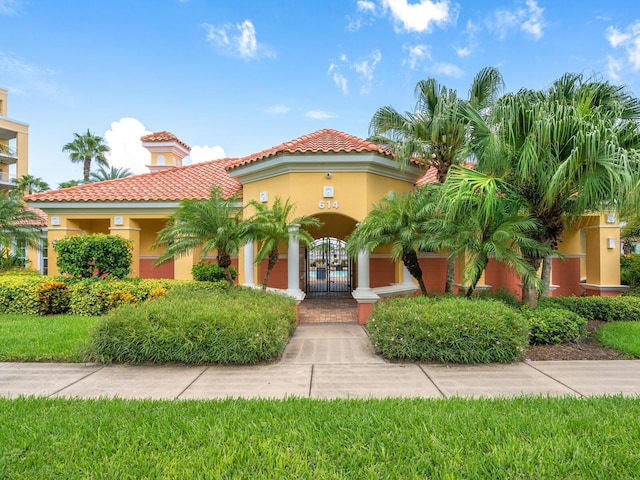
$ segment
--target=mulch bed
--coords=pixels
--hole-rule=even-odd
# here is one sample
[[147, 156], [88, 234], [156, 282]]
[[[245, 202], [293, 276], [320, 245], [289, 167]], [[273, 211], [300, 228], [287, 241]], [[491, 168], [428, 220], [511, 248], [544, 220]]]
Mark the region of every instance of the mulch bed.
[[595, 333], [605, 322], [593, 320], [588, 322], [587, 326], [588, 334], [585, 338], [575, 343], [559, 345], [537, 346], [532, 346], [528, 348], [524, 358], [530, 360], [607, 360], [626, 359], [623, 354], [610, 350], [600, 345], [595, 338]]

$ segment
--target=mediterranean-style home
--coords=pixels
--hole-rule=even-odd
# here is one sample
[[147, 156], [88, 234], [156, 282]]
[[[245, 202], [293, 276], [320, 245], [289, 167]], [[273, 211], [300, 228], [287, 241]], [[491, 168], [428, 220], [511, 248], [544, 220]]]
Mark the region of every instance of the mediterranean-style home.
[[[417, 288], [402, 263], [393, 261], [389, 249], [382, 248], [371, 253], [363, 252], [355, 259], [347, 258], [343, 241], [382, 198], [391, 192], [402, 193], [426, 182], [435, 181], [435, 173], [413, 165], [400, 169], [389, 151], [371, 142], [332, 129], [324, 129], [242, 158], [228, 158], [189, 165], [181, 165], [191, 148], [170, 132], [158, 132], [142, 137], [143, 144], [151, 153], [150, 173], [30, 195], [26, 198], [30, 206], [44, 211], [48, 217], [47, 227], [49, 274], [57, 274], [55, 251], [50, 247], [55, 240], [66, 236], [99, 233], [115, 234], [133, 240], [133, 275], [148, 278], [190, 279], [192, 266], [202, 260], [198, 251], [158, 266], [153, 264], [162, 252], [151, 248], [167, 219], [182, 199], [206, 199], [213, 187], [220, 187], [226, 196], [238, 192], [244, 207], [252, 200], [268, 204], [278, 197], [290, 199], [296, 206], [296, 215], [312, 215], [323, 222], [323, 226], [311, 232], [316, 240], [308, 247], [293, 241], [281, 246], [281, 258], [269, 280], [269, 287], [279, 289], [296, 298], [350, 294], [358, 301], [360, 321], [365, 321], [372, 306], [381, 296], [412, 292]], [[564, 258], [554, 258], [552, 270], [553, 295], [616, 295], [621, 289], [619, 263], [619, 222], [615, 213], [586, 215], [567, 231], [559, 248]], [[260, 284], [266, 265], [254, 264], [256, 245], [248, 242], [234, 260], [239, 272], [238, 283], [245, 285]], [[443, 253], [420, 253], [427, 288], [434, 292], [443, 291], [447, 256]], [[513, 272], [491, 260], [479, 288], [500, 288], [518, 292], [518, 280]]]

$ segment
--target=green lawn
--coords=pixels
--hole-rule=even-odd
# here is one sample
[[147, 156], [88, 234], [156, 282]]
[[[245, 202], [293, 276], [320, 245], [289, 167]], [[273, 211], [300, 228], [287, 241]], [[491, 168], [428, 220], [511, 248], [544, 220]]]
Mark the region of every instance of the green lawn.
[[100, 317], [91, 317], [67, 315], [50, 316], [46, 317], [12, 314], [0, 315], [0, 361], [54, 361], [77, 362], [83, 361], [83, 351], [89, 339], [89, 330], [98, 321]]
[[63, 478], [68, 479], [194, 478], [309, 479], [419, 479], [428, 478], [623, 479], [640, 478], [640, 427], [640, 400], [618, 397], [580, 399], [525, 397], [514, 399], [474, 400], [350, 400], [318, 401], [303, 399], [269, 400], [179, 401], [74, 400], [24, 398], [0, 400], [0, 478], [25, 479]]
[[640, 358], [640, 322], [611, 322], [604, 325], [598, 330], [597, 335], [598, 340], [604, 345], [614, 350], [619, 351], [631, 358]]

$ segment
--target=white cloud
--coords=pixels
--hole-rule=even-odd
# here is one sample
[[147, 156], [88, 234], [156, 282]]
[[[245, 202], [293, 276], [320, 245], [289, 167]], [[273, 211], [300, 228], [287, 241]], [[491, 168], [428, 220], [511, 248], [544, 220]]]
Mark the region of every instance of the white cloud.
[[19, 14], [22, 7], [20, 0], [0, 0], [0, 15], [7, 15], [7, 16]]
[[511, 30], [518, 28], [526, 33], [535, 40], [542, 38], [545, 25], [543, 13], [544, 9], [539, 6], [536, 0], [526, 0], [525, 4], [527, 8], [521, 8], [514, 10], [501, 9], [496, 11], [489, 23], [490, 27], [497, 32], [500, 39], [504, 39]]
[[403, 65], [407, 63], [409, 67], [412, 71], [414, 69], [425, 60], [431, 59], [430, 49], [429, 45], [421, 44], [411, 46], [403, 46], [403, 50], [408, 51], [408, 58], [402, 61]]
[[457, 4], [453, 4], [448, 0], [435, 1], [427, 0], [420, 0], [416, 3], [411, 3], [407, 0], [382, 0], [382, 4], [385, 11], [390, 11], [392, 17], [406, 32], [430, 32], [433, 24], [443, 26], [449, 23], [455, 23], [458, 15], [458, 8]]
[[435, 73], [451, 77], [458, 78], [462, 77], [465, 73], [460, 68], [455, 65], [449, 63], [443, 62], [436, 62], [433, 66]]
[[140, 121], [134, 118], [122, 118], [118, 121], [111, 122], [111, 129], [104, 133], [105, 142], [111, 150], [107, 155], [110, 165], [119, 168], [128, 168], [134, 173], [146, 173], [150, 170], [146, 167], [151, 161], [151, 155], [149, 151], [142, 146], [141, 137], [150, 133]]
[[269, 115], [280, 115], [287, 114], [290, 110], [289, 106], [283, 105], [274, 105], [269, 107], [264, 111]]
[[623, 62], [619, 59], [615, 58], [609, 54], [607, 57], [607, 74], [612, 80], [617, 81], [620, 79], [620, 72], [623, 67]]
[[321, 110], [311, 110], [307, 112], [306, 112], [305, 116], [308, 118], [316, 120], [321, 120], [334, 118], [337, 116], [333, 113], [328, 112]]
[[224, 150], [221, 146], [217, 146], [209, 147], [208, 145], [202, 146], [196, 146], [198, 145], [192, 147], [189, 156], [191, 164], [214, 160], [224, 158], [226, 158], [226, 154]]
[[255, 28], [252, 22], [247, 19], [241, 23], [234, 25], [226, 24], [222, 26], [216, 26], [206, 23], [203, 26], [207, 32], [206, 41], [216, 48], [219, 48], [233, 55], [237, 55], [245, 59], [253, 59], [261, 57], [275, 57], [274, 52], [267, 46], [258, 42]]
[[377, 65], [382, 59], [382, 55], [380, 51], [376, 49], [366, 58], [357, 61], [353, 63], [353, 69], [359, 74], [363, 81], [360, 91], [361, 94], [366, 94], [370, 93], [374, 76], [375, 69]]
[[536, 0], [527, 0], [526, 4], [528, 8], [528, 16], [525, 21], [521, 25], [521, 29], [532, 36], [536, 40], [540, 39], [543, 35], [543, 29], [545, 25], [543, 17], [544, 9], [538, 6]]
[[456, 53], [459, 57], [463, 58], [468, 56], [471, 54], [471, 50], [470, 47], [462, 47], [460, 48], [455, 48]]
[[56, 73], [54, 70], [43, 68], [28, 62], [7, 52], [0, 51], [0, 77], [4, 86], [10, 90], [13, 95], [18, 95], [29, 96], [35, 93], [41, 94], [51, 98], [56, 98], [65, 101], [68, 96], [58, 85], [54, 80]]
[[[610, 45], [614, 48], [623, 48], [626, 56], [624, 63], [629, 64], [634, 71], [640, 70], [640, 20], [620, 30], [610, 25], [606, 30], [605, 36]], [[619, 59], [616, 71], [620, 71], [624, 68], [623, 61]]]
[[331, 62], [327, 73], [331, 76], [334, 82], [344, 95], [348, 95], [348, 80], [346, 76], [342, 71], [344, 69], [357, 73], [360, 80], [360, 94], [364, 95], [371, 92], [376, 67], [382, 59], [382, 53], [375, 48], [368, 56], [362, 57], [355, 61], [350, 61], [346, 54], [340, 54], [340, 62]]
[[365, 0], [358, 0], [357, 3], [357, 7], [358, 11], [374, 14], [376, 13], [376, 6], [374, 2], [373, 1]]

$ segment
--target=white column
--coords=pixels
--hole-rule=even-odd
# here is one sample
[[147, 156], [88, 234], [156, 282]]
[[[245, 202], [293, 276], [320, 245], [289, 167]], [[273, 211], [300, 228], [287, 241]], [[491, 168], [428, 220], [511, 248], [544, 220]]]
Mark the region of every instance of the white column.
[[244, 245], [243, 253], [244, 261], [243, 267], [244, 275], [244, 285], [249, 286], [254, 286], [254, 243], [251, 241]]
[[380, 298], [370, 287], [370, 267], [369, 263], [370, 259], [369, 251], [363, 250], [358, 253], [357, 265], [358, 271], [358, 284], [356, 290], [352, 291], [352, 296], [360, 303], [374, 303]]
[[414, 278], [409, 271], [406, 266], [402, 262], [402, 283], [405, 284], [414, 284]]
[[370, 290], [370, 277], [369, 260], [370, 260], [368, 251], [363, 250], [358, 253], [358, 283], [357, 290]]
[[288, 225], [288, 230], [290, 234], [288, 245], [288, 283], [287, 294], [300, 301], [305, 298], [305, 293], [300, 288], [299, 255], [299, 239], [297, 233], [301, 225], [297, 224]]

